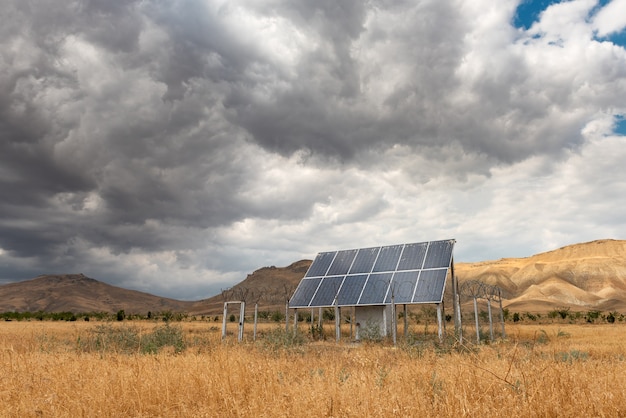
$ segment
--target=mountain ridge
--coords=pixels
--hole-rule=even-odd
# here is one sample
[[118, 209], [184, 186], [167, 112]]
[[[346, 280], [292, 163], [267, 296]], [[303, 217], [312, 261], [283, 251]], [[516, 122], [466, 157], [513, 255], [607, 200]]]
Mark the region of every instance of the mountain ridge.
[[[469, 263], [461, 262], [455, 263], [455, 272], [461, 284], [468, 280], [478, 280], [501, 288], [504, 300], [503, 305], [513, 311], [541, 312], [564, 307], [581, 310], [626, 311], [626, 240], [603, 239], [584, 243], [574, 244], [523, 258], [503, 258], [498, 260]], [[278, 310], [282, 309], [311, 264], [311, 260], [299, 260], [285, 267], [263, 267], [255, 271], [230, 289], [210, 298], [196, 301], [184, 301], [156, 296], [148, 293], [116, 287], [80, 274], [44, 275], [26, 281], [11, 283], [0, 286], [0, 312], [16, 311], [21, 312], [108, 312], [113, 313], [123, 309], [128, 313], [143, 314], [162, 311], [185, 312], [191, 315], [220, 314], [225, 300], [244, 300], [249, 304], [258, 303], [261, 310]]]

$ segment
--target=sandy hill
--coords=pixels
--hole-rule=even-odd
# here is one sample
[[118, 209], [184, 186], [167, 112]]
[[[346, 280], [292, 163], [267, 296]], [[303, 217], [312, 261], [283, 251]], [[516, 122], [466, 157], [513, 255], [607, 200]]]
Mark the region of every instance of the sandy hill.
[[[469, 280], [479, 280], [499, 287], [503, 290], [504, 305], [512, 311], [525, 312], [543, 312], [567, 306], [575, 310], [594, 310], [626, 312], [626, 241], [616, 240], [599, 240], [592, 242], [572, 245], [526, 258], [511, 258], [473, 263], [455, 263], [455, 270], [460, 283]], [[271, 311], [284, 309], [285, 301], [291, 295], [311, 264], [311, 260], [300, 260], [286, 267], [264, 267], [248, 275], [246, 279], [227, 291], [208, 299], [191, 302], [174, 300], [108, 285], [80, 274], [72, 275], [41, 276], [31, 280], [0, 286], [0, 312], [12, 311], [83, 312], [116, 312], [122, 308], [128, 313], [140, 313], [168, 311], [185, 312], [196, 315], [222, 313], [224, 300], [245, 300], [251, 307], [257, 301], [261, 310]]]
[[466, 280], [477, 280], [500, 287], [506, 300], [504, 305], [515, 311], [544, 311], [560, 307], [568, 307], [581, 310], [626, 310], [626, 240], [599, 240], [592, 242], [572, 245], [526, 258], [512, 258], [474, 263], [455, 263], [456, 273], [460, 283]]

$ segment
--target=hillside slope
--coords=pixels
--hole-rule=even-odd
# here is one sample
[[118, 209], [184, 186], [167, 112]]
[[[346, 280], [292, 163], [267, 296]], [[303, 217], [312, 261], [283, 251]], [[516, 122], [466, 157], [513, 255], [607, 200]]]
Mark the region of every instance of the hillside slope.
[[[616, 240], [599, 240], [591, 242], [573, 245], [525, 258], [511, 258], [473, 263], [455, 263], [455, 271], [461, 284], [468, 280], [477, 280], [500, 287], [503, 291], [504, 305], [513, 311], [541, 312], [563, 307], [569, 307], [575, 310], [626, 311], [626, 241]], [[300, 260], [286, 267], [263, 267], [248, 275], [246, 279], [223, 293], [208, 299], [190, 302], [170, 299], [108, 285], [80, 274], [68, 275], [41, 276], [31, 280], [0, 286], [0, 312], [12, 311], [83, 312], [116, 312], [123, 309], [128, 313], [140, 313], [168, 311], [188, 313], [194, 315], [216, 315], [222, 312], [224, 300], [245, 300], [250, 308], [258, 301], [260, 311], [284, 310], [286, 301], [291, 295], [311, 264], [311, 260]]]
[[193, 303], [180, 301], [156, 296], [150, 294], [109, 285], [99, 281], [89, 278], [82, 274], [68, 274], [64, 275], [50, 275], [42, 276], [29, 280], [0, 286], [0, 312], [35, 312], [39, 311], [50, 312], [72, 312], [76, 313], [99, 312], [106, 312], [113, 313], [123, 310], [127, 313], [146, 314], [150, 311], [155, 312], [169, 311], [178, 312], [188, 312]]
[[559, 307], [568, 307], [580, 309], [615, 310], [626, 310], [626, 241], [618, 240], [599, 240], [586, 243], [572, 245], [526, 258], [515, 259], [511, 258], [474, 263], [458, 263], [454, 266], [460, 283], [466, 280], [478, 280], [500, 287], [506, 300], [504, 305], [514, 310], [542, 311]]

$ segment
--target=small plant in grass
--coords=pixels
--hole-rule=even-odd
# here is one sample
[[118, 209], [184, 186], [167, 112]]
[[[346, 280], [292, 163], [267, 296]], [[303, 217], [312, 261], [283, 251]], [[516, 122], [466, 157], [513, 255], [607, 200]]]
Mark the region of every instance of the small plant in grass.
[[589, 353], [578, 350], [571, 350], [568, 352], [560, 352], [555, 354], [556, 360], [563, 362], [572, 363], [576, 361], [585, 361], [589, 358]]
[[290, 330], [286, 331], [283, 327], [278, 327], [266, 333], [261, 341], [264, 346], [274, 349], [277, 349], [283, 347], [291, 347], [303, 345], [306, 341], [306, 339], [302, 332]]
[[131, 326], [115, 327], [108, 325], [99, 325], [90, 331], [89, 337], [81, 340], [78, 347], [84, 351], [88, 351], [120, 353], [130, 353], [137, 352], [140, 339], [138, 329]]
[[376, 321], [371, 320], [367, 320], [364, 326], [362, 326], [359, 332], [359, 339], [366, 341], [378, 342], [382, 341], [383, 337], [380, 327], [380, 324]]
[[325, 334], [323, 326], [320, 324], [314, 324], [310, 326], [310, 331], [311, 335], [314, 340], [325, 340]]
[[175, 353], [181, 353], [186, 347], [183, 332], [181, 326], [174, 326], [167, 324], [163, 326], [155, 328], [152, 333], [143, 335], [141, 339], [141, 352], [151, 354], [158, 353], [163, 347], [172, 347]]
[[276, 322], [280, 322], [285, 320], [285, 315], [283, 312], [279, 311], [273, 311], [270, 316], [272, 321]]
[[172, 347], [174, 352], [178, 353], [184, 350], [186, 346], [181, 326], [166, 325], [157, 327], [150, 333], [142, 335], [136, 327], [130, 326], [115, 327], [108, 325], [99, 325], [92, 329], [88, 337], [79, 339], [78, 344], [78, 349], [89, 352], [128, 354], [137, 353], [151, 354], [158, 353], [163, 347]]

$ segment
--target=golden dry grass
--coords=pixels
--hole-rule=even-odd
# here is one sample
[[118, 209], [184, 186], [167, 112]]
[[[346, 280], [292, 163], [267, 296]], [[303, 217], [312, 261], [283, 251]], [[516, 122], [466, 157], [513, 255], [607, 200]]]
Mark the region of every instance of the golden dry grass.
[[[186, 350], [178, 355], [170, 351], [154, 354], [128, 354], [80, 349], [80, 341], [87, 338], [96, 323], [0, 322], [0, 417], [122, 417], [305, 417], [467, 416], [568, 417], [595, 416], [617, 417], [626, 415], [626, 326], [622, 324], [592, 325], [551, 324], [543, 325], [508, 325], [508, 340], [478, 347], [444, 347], [424, 339], [412, 345], [364, 344], [313, 342], [298, 346], [282, 347], [261, 340], [239, 344], [231, 339], [223, 343], [214, 323], [191, 322], [182, 324], [188, 344]], [[147, 330], [156, 324], [138, 323], [132, 325]], [[264, 325], [266, 331], [277, 325]]]

